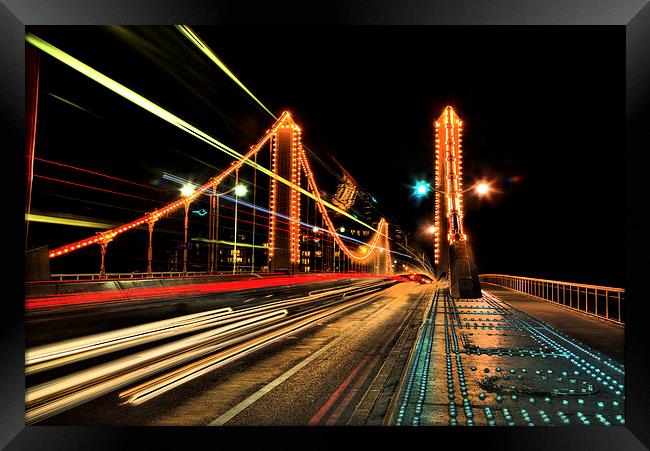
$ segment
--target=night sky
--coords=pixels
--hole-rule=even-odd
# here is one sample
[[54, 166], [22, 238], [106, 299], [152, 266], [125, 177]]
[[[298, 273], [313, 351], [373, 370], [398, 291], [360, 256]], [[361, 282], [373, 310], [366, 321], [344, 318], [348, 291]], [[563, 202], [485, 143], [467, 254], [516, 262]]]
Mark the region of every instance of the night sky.
[[[478, 199], [469, 192], [465, 198], [465, 225], [481, 273], [502, 273], [623, 287], [625, 278], [623, 237], [624, 182], [624, 28], [604, 27], [273, 27], [194, 27], [195, 31], [264, 104], [277, 114], [288, 108], [302, 126], [305, 145], [324, 159], [334, 156], [378, 202], [382, 210], [426, 247], [431, 245], [421, 230], [433, 220], [433, 197], [422, 201], [411, 198], [411, 185], [418, 179], [433, 181], [433, 121], [451, 104], [464, 121], [464, 186], [481, 179], [490, 180], [497, 191], [488, 199]], [[140, 197], [115, 197], [97, 190], [95, 200], [106, 205], [88, 204], [89, 190], [41, 179], [34, 182], [34, 208], [46, 211], [68, 211], [103, 220], [130, 220], [178, 194], [160, 181], [162, 170], [203, 182], [215, 172], [196, 158], [221, 169], [230, 162], [226, 157], [49, 57], [42, 56], [36, 156], [121, 177], [162, 191], [99, 181], [88, 174], [76, 174], [69, 179]], [[172, 27], [124, 28], [72, 27], [42, 27], [34, 33], [242, 152], [255, 142], [274, 121]], [[35, 225], [30, 231], [30, 246], [48, 244], [51, 248], [93, 234], [86, 230], [70, 230], [50, 225]], [[51, 164], [37, 160], [34, 173], [66, 178]], [[51, 94], [85, 108], [74, 108]]]

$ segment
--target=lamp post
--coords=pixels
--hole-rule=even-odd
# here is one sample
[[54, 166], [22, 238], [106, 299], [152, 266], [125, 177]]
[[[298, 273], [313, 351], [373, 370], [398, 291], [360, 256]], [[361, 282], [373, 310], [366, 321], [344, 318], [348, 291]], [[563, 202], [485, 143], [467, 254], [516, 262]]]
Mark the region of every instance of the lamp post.
[[243, 196], [247, 193], [247, 189], [245, 185], [237, 184], [234, 189], [235, 195], [235, 213], [234, 217], [235, 222], [234, 227], [234, 236], [233, 259], [233, 274], [237, 273], [236, 272], [237, 252], [237, 228], [238, 206], [238, 200], [239, 196]]
[[[185, 212], [184, 221], [184, 232], [183, 255], [183, 276], [187, 275], [187, 266], [188, 228], [188, 217], [189, 207], [192, 202], [186, 201], [184, 207]], [[189, 197], [194, 193], [195, 189], [193, 184], [189, 183], [181, 187], [181, 195], [184, 197]]]

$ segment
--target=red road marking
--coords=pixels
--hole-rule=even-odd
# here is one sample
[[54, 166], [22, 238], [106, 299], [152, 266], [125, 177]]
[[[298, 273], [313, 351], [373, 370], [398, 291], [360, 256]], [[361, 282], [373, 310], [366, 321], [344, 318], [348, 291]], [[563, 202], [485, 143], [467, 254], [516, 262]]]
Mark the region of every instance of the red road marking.
[[329, 426], [330, 425], [334, 425], [340, 416], [350, 403], [352, 399], [360, 389], [363, 384], [366, 380], [371, 372], [375, 367], [381, 355], [382, 354], [376, 354], [371, 363], [367, 367], [363, 374], [358, 378], [355, 384], [352, 389], [351, 389], [338, 407], [330, 417], [325, 424]]
[[347, 387], [354, 377], [368, 360], [369, 360], [370, 356], [368, 355], [360, 362], [345, 380], [344, 380], [330, 397], [328, 400], [310, 420], [308, 423], [309, 426], [317, 425], [339, 397], [345, 388]]
[[[371, 355], [376, 354], [371, 363], [367, 367], [363, 374], [359, 377], [354, 385], [331, 416], [328, 419], [325, 424], [328, 425], [334, 425], [344, 411], [365, 382], [369, 375], [375, 368], [381, 356], [384, 355], [393, 339], [395, 338], [399, 330], [396, 327], [379, 351], [376, 348], [368, 354], [370, 355], [366, 359]], [[402, 324], [411, 311], [408, 310], [402, 314], [396, 324]]]

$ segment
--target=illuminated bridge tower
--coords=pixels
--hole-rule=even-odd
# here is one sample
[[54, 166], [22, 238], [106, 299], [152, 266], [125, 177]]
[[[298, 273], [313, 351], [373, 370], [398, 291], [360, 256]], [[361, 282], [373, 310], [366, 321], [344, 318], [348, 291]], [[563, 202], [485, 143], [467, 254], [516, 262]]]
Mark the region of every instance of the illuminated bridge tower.
[[439, 276], [445, 271], [449, 276], [451, 296], [455, 298], [481, 298], [481, 288], [470, 245], [463, 227], [462, 152], [461, 142], [462, 128], [462, 122], [452, 107], [447, 106], [434, 125], [436, 133], [435, 144], [436, 157], [435, 162], [435, 224], [436, 228], [434, 257]]
[[[270, 189], [269, 252], [269, 266], [272, 271], [288, 271], [292, 273], [299, 268], [300, 252], [300, 192], [272, 177]], [[300, 186], [300, 155], [302, 151], [301, 130], [288, 115], [272, 137], [271, 165], [273, 173], [289, 181], [296, 186]]]

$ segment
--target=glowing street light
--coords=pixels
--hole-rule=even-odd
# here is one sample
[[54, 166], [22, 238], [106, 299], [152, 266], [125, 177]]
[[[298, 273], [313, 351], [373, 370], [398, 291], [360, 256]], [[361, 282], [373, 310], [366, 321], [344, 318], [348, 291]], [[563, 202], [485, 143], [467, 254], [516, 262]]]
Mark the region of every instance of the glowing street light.
[[245, 185], [239, 184], [234, 189], [236, 196], [243, 196], [247, 194], [247, 188]]
[[195, 188], [193, 184], [189, 183], [186, 184], [182, 186], [180, 191], [182, 196], [185, 197], [191, 196], [195, 192]]
[[430, 185], [427, 183], [423, 181], [418, 181], [414, 187], [414, 195], [417, 197], [423, 197], [427, 195], [430, 189]]
[[483, 182], [480, 182], [480, 183], [476, 185], [475, 190], [478, 195], [482, 196], [486, 194], [490, 191], [490, 187], [487, 183]]
[[346, 231], [345, 227], [341, 226], [343, 227], [340, 227], [339, 231], [342, 233], [344, 233]]
[[[233, 258], [233, 274], [237, 273], [236, 272], [237, 252], [237, 231], [238, 201], [238, 197], [246, 195], [247, 191], [247, 187], [242, 184], [238, 184], [234, 187], [235, 199], [235, 203], [234, 226], [234, 235]], [[238, 179], [238, 172], [237, 177]]]
[[[188, 235], [188, 214], [191, 202], [187, 201], [184, 206], [185, 213], [184, 222], [184, 232], [183, 255], [183, 275], [187, 275], [187, 271]], [[188, 184], [183, 185], [180, 191], [183, 197], [188, 197], [194, 194], [195, 190], [195, 186], [191, 183], [186, 183]]]
[[312, 230], [313, 232], [314, 233], [318, 233], [320, 229], [318, 227], [314, 226]]
[[432, 225], [426, 229], [427, 233], [432, 235], [436, 233], [437, 229], [437, 227]]

